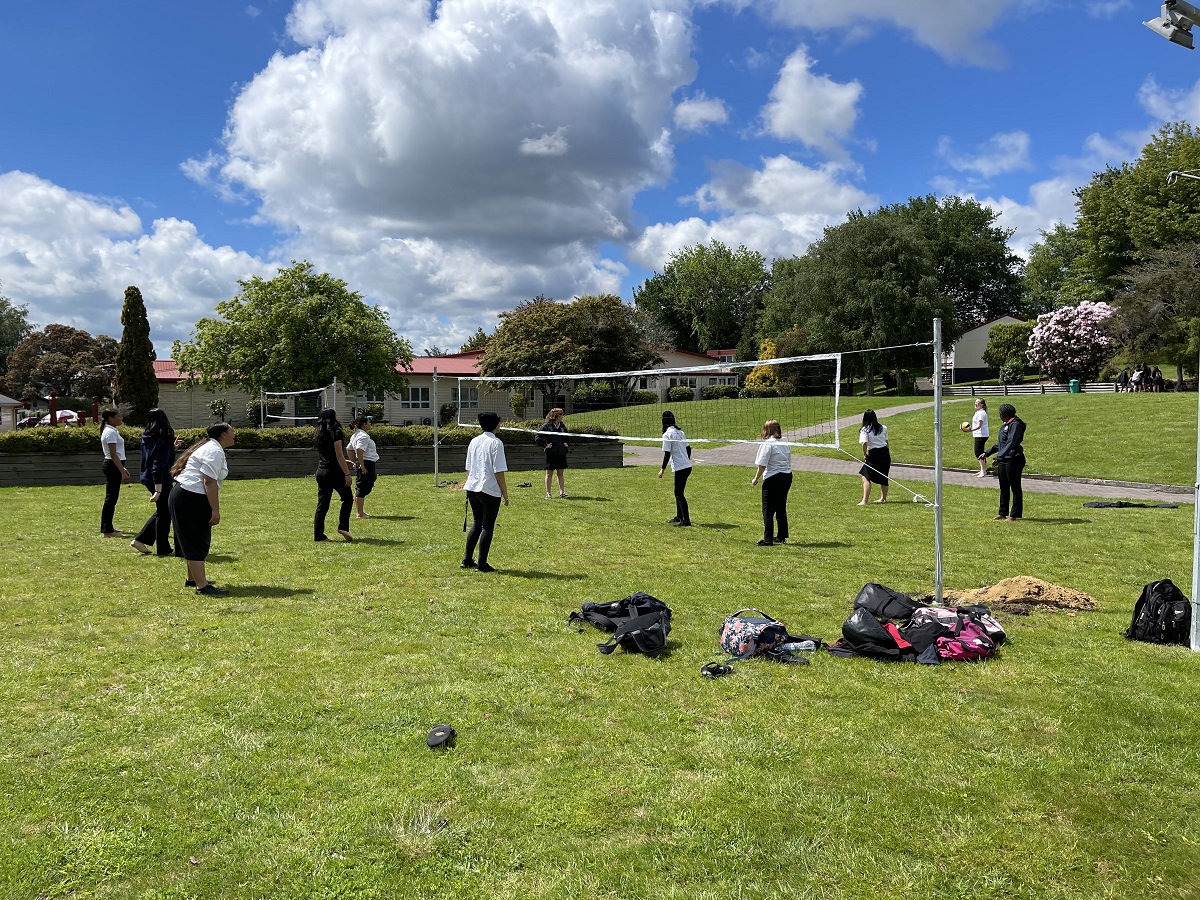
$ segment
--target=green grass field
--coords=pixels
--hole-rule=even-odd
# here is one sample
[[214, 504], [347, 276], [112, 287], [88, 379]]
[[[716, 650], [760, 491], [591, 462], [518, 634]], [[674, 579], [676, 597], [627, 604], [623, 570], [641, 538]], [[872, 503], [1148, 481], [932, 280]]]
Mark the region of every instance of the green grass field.
[[[8, 537], [1, 551], [0, 624], [5, 638], [0, 673], [0, 896], [16, 898], [865, 898], [1187, 898], [1200, 896], [1200, 753], [1195, 742], [1200, 660], [1185, 649], [1126, 643], [1121, 634], [1142, 584], [1165, 575], [1189, 585], [1191, 509], [1089, 510], [1071, 496], [1030, 495], [1023, 523], [992, 523], [995, 491], [946, 488], [946, 587], [966, 588], [1025, 573], [1093, 594], [1098, 611], [1001, 617], [1012, 639], [996, 660], [932, 668], [818, 656], [804, 668], [750, 660], [719, 681], [700, 678], [726, 614], [758, 605], [800, 630], [834, 640], [858, 587], [871, 580], [912, 592], [932, 587], [932, 511], [912, 502], [857, 508], [858, 479], [799, 474], [791, 495], [792, 543], [758, 549], [761, 523], [748, 469], [700, 468], [689, 483], [694, 529], [668, 528], [672, 488], [650, 468], [567, 472], [571, 501], [543, 500], [539, 473], [511, 473], [513, 506], [501, 510], [490, 575], [461, 570], [463, 495], [433, 486], [431, 476], [383, 477], [367, 505], [380, 518], [354, 522], [355, 543], [311, 543], [312, 479], [228, 482], [208, 571], [231, 595], [203, 600], [182, 587], [183, 563], [144, 557], [96, 534], [102, 487], [0, 490]], [[601, 633], [569, 628], [566, 615], [584, 602], [617, 599], [642, 589], [674, 608], [671, 653], [658, 659], [596, 652]], [[116, 523], [131, 533], [148, 510], [141, 489], [124, 492]], [[427, 730], [444, 721], [458, 728], [458, 747], [437, 755], [424, 747]]]

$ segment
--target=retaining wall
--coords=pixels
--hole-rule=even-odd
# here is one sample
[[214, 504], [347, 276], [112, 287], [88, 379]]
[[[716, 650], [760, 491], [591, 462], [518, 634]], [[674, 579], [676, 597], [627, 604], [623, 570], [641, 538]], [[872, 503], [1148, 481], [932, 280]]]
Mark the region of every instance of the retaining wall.
[[[0, 454], [0, 487], [80, 485], [100, 485], [104, 483], [100, 453]], [[254, 449], [240, 450], [235, 447], [227, 451], [230, 480], [310, 476], [315, 473], [317, 456], [313, 449]], [[433, 474], [433, 447], [419, 447], [381, 447], [377, 469], [380, 475]], [[624, 444], [613, 442], [577, 445], [572, 448], [568, 461], [570, 467], [582, 469], [622, 467]], [[506, 458], [511, 471], [539, 470], [544, 468], [544, 452], [539, 446], [506, 446]], [[438, 473], [461, 473], [465, 471], [466, 445], [439, 447]], [[138, 461], [135, 456], [127, 462], [136, 481]]]

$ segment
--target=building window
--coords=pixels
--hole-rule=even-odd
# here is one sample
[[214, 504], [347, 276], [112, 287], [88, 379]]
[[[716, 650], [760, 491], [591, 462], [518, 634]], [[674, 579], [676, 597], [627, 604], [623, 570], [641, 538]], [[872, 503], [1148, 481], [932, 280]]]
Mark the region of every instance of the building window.
[[479, 409], [479, 387], [465, 387], [463, 388], [452, 388], [452, 401], [461, 409]]
[[709, 378], [709, 385], [737, 385], [737, 376], [713, 376]]
[[430, 409], [430, 389], [427, 387], [414, 387], [410, 386], [402, 397], [401, 404], [401, 408], [406, 409]]
[[385, 392], [378, 388], [369, 387], [355, 394], [356, 404], [360, 406], [366, 403], [382, 403], [385, 399]]
[[655, 376], [639, 378], [638, 387], [639, 390], [657, 390], [659, 385], [659, 379]]
[[689, 387], [694, 389], [698, 387], [698, 379], [695, 377], [670, 377], [668, 383], [668, 388], [679, 386]]

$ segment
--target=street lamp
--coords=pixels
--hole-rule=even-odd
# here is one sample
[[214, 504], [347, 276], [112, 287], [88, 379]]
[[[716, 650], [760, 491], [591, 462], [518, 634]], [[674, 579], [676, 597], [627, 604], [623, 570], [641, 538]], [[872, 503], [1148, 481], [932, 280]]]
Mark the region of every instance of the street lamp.
[[1160, 17], [1143, 22], [1144, 25], [1170, 41], [1188, 49], [1194, 49], [1193, 38], [1191, 31], [1192, 25], [1200, 20], [1200, 9], [1184, 0], [1165, 0], [1161, 6]]

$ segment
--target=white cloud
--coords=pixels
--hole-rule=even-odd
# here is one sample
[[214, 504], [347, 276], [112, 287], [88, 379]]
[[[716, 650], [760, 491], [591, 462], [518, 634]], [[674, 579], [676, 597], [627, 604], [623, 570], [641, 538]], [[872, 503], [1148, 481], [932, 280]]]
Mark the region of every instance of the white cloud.
[[776, 137], [800, 141], [821, 150], [830, 157], [842, 155], [841, 143], [852, 133], [857, 117], [857, 106], [863, 94], [863, 86], [857, 81], [841, 84], [825, 76], [811, 73], [813, 62], [808, 56], [806, 48], [802, 46], [787, 59], [771, 92], [769, 102], [761, 112], [767, 132]]
[[800, 254], [831, 225], [839, 224], [850, 210], [877, 206], [878, 198], [843, 181], [856, 172], [836, 163], [812, 168], [782, 155], [763, 160], [762, 169], [752, 169], [729, 161], [714, 165], [711, 180], [689, 199], [704, 212], [717, 214], [711, 221], [695, 216], [680, 222], [656, 224], [645, 230], [630, 254], [647, 268], [661, 268], [673, 251], [715, 238], [731, 246], [743, 244], [764, 254], [768, 259]]
[[1016, 131], [995, 134], [980, 146], [974, 154], [964, 154], [957, 151], [951, 138], [944, 136], [939, 139], [937, 151], [939, 156], [957, 171], [975, 173], [985, 178], [1030, 167], [1029, 151], [1031, 143], [1030, 136], [1025, 131]]
[[570, 148], [564, 132], [565, 128], [561, 127], [550, 133], [546, 133], [536, 138], [525, 138], [520, 142], [519, 149], [520, 154], [535, 156], [561, 156], [567, 153]]
[[166, 356], [172, 339], [185, 338], [196, 320], [211, 313], [216, 303], [235, 294], [238, 280], [270, 272], [268, 264], [228, 247], [212, 248], [202, 240], [193, 224], [173, 218], [157, 219], [146, 233], [138, 216], [129, 207], [115, 201], [70, 191], [28, 173], [12, 171], [0, 174], [0, 194], [6, 201], [0, 208], [0, 277], [5, 293], [17, 302], [29, 304], [30, 321], [40, 327], [53, 321], [120, 338], [120, 315], [125, 287], [136, 284], [142, 291], [157, 351]]
[[710, 126], [725, 124], [728, 120], [728, 113], [722, 100], [708, 98], [702, 90], [695, 96], [679, 103], [674, 110], [674, 121], [677, 127], [685, 131], [700, 132], [707, 130]]
[[1200, 81], [1187, 89], [1163, 88], [1153, 76], [1148, 76], [1138, 91], [1138, 102], [1148, 114], [1163, 123], [1183, 120], [1191, 122], [1200, 121]]

